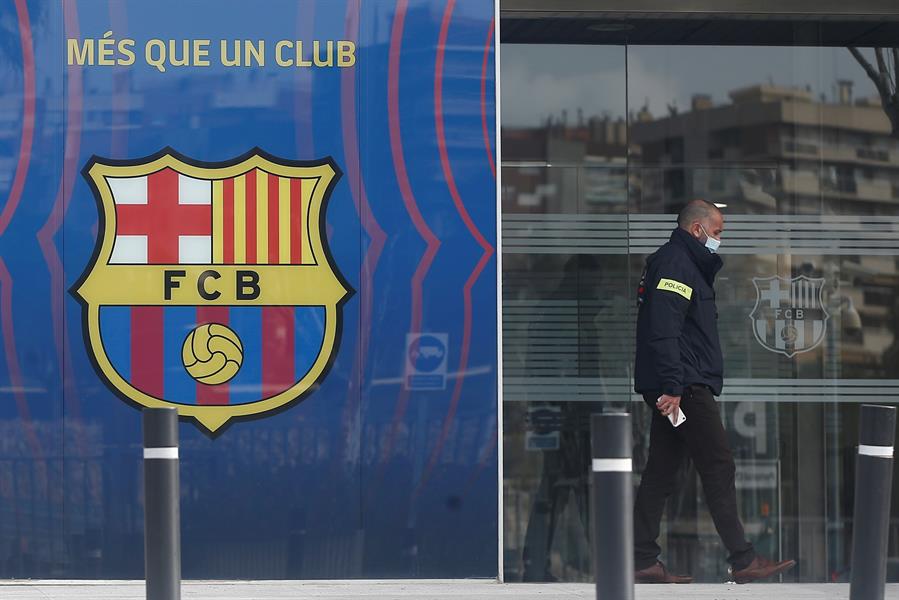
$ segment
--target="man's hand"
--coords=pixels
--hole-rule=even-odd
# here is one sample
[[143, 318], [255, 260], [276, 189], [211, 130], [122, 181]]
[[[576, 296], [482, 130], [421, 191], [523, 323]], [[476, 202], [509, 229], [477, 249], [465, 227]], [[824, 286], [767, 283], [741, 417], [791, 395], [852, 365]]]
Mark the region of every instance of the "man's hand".
[[680, 396], [672, 396], [664, 394], [657, 400], [657, 407], [663, 416], [673, 415], [676, 422], [679, 412], [679, 406], [681, 398]]

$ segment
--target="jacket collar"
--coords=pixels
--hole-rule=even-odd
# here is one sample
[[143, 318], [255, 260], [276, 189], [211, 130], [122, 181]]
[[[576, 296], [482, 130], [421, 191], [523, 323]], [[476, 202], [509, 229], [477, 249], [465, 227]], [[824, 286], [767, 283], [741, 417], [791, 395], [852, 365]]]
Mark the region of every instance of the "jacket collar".
[[686, 231], [677, 226], [672, 233], [670, 238], [671, 242], [684, 248], [710, 285], [713, 283], [716, 274], [723, 266], [723, 261], [717, 254], [709, 252], [707, 248]]

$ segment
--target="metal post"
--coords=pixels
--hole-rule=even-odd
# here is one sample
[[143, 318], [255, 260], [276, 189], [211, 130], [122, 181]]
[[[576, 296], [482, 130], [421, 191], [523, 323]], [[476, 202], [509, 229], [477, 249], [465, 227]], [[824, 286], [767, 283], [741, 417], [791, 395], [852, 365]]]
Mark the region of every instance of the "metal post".
[[144, 464], [145, 546], [146, 600], [180, 600], [181, 567], [180, 546], [178, 419], [177, 410], [173, 408], [151, 408], [143, 410]]
[[896, 408], [889, 406], [862, 405], [860, 414], [859, 443], [856, 472], [851, 569], [850, 600], [883, 600], [885, 592], [889, 522], [896, 419]]
[[633, 532], [632, 443], [631, 419], [628, 413], [607, 413], [592, 416], [592, 473], [594, 561], [596, 584], [596, 597], [600, 600], [634, 600]]

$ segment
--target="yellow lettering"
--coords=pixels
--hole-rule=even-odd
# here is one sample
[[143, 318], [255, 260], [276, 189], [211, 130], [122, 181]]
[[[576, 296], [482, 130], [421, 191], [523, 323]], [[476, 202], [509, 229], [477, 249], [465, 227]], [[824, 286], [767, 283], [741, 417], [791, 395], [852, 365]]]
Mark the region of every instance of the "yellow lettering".
[[276, 43], [275, 50], [275, 56], [276, 62], [279, 66], [284, 67], [288, 67], [293, 65], [293, 61], [290, 59], [284, 59], [282, 51], [283, 50], [292, 46], [292, 42], [288, 40], [282, 40]]
[[154, 39], [148, 41], [145, 47], [145, 59], [148, 64], [155, 67], [161, 72], [165, 72], [166, 49], [166, 45], [161, 39]]
[[355, 51], [356, 53], [356, 46], [354, 42], [350, 41], [338, 41], [338, 59], [337, 63], [338, 67], [352, 67], [356, 61]]
[[106, 31], [103, 36], [98, 42], [98, 57], [97, 64], [101, 66], [111, 66], [115, 64], [113, 57], [115, 44], [115, 40], [111, 39], [112, 31]]
[[210, 61], [208, 60], [210, 40], [207, 39], [193, 40], [193, 64], [196, 66], [210, 66]]
[[296, 66], [299, 67], [311, 67], [313, 64], [311, 60], [306, 60], [303, 56], [303, 41], [297, 41], [296, 48], [296, 55], [297, 59]]
[[181, 40], [181, 57], [178, 56], [178, 42], [175, 40], [169, 40], [168, 50], [169, 64], [176, 67], [184, 66], [188, 66], [190, 61], [189, 46], [189, 40]]
[[68, 65], [72, 65], [76, 64], [82, 67], [86, 62], [89, 66], [94, 64], [94, 39], [86, 39], [80, 44], [78, 39], [67, 39], [68, 57]]
[[233, 40], [234, 55], [231, 59], [228, 55], [228, 40], [221, 40], [220, 45], [220, 60], [222, 65], [228, 67], [241, 66], [240, 44], [240, 40]]
[[119, 53], [126, 57], [118, 59], [117, 64], [123, 66], [129, 66], [134, 64], [135, 60], [135, 54], [133, 51], [135, 41], [131, 39], [125, 39], [119, 42], [118, 47]]
[[254, 60], [258, 66], [264, 66], [265, 64], [264, 50], [265, 46], [265, 40], [259, 40], [257, 46], [251, 40], [245, 40], [244, 45], [245, 53], [244, 62], [246, 66], [250, 66]]
[[[283, 267], [276, 265], [255, 266], [251, 272], [244, 267], [217, 265], [213, 273], [208, 265], [186, 265], [176, 274], [166, 272], [165, 268], [152, 265], [141, 265], [134, 267], [105, 266], [93, 270], [78, 292], [89, 302], [98, 302], [102, 298], [104, 305], [133, 305], [152, 302], [159, 304], [190, 306], [209, 304], [218, 305], [233, 305], [251, 299], [262, 305], [300, 306], [333, 302], [341, 298], [345, 291], [329, 269], [319, 268], [304, 269], [303, 277], [283, 278]], [[274, 282], [279, 284], [266, 286], [265, 282]]]
[[326, 43], [326, 55], [323, 60], [320, 55], [321, 43], [316, 39], [313, 43], [313, 51], [314, 63], [316, 67], [329, 67], [333, 66], [333, 49], [334, 51], [333, 41], [329, 40]]

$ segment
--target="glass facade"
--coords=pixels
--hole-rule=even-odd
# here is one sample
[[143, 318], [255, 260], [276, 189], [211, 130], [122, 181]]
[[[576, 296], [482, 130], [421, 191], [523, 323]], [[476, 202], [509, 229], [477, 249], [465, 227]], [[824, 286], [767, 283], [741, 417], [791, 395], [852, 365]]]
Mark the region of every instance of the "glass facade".
[[[726, 380], [720, 403], [737, 466], [737, 488], [741, 512], [750, 540], [767, 556], [799, 559], [786, 581], [842, 581], [848, 576], [858, 406], [862, 402], [894, 402], [899, 383], [899, 132], [895, 105], [883, 100], [872, 75], [881, 67], [888, 88], [899, 59], [893, 49], [830, 47], [804, 27], [793, 45], [680, 45], [568, 45], [509, 43], [502, 46], [502, 137], [505, 573], [507, 580], [588, 581], [592, 576], [588, 503], [589, 414], [625, 408], [634, 414], [636, 486], [648, 449], [649, 409], [632, 394], [636, 286], [646, 257], [667, 240], [682, 204], [697, 196], [725, 206], [726, 227], [721, 250], [725, 263], [716, 287]], [[669, 501], [663, 523], [663, 559], [674, 570], [691, 572], [700, 581], [722, 581], [726, 576], [725, 552], [712, 524], [694, 468], [684, 464], [679, 490]], [[889, 580], [899, 580], [899, 508], [895, 494], [889, 553]], [[766, 24], [753, 22], [761, 40]]]
[[[649, 409], [632, 394], [636, 284], [646, 256], [666, 240], [683, 203], [698, 196], [726, 206], [725, 264], [716, 289], [727, 372], [721, 410], [737, 463], [739, 503], [747, 531], [762, 554], [800, 560], [787, 581], [845, 581], [852, 524], [856, 415], [860, 402], [893, 402], [899, 389], [899, 113], [895, 100], [899, 54], [888, 42], [896, 24], [844, 28], [801, 21], [647, 19], [636, 44], [621, 23], [600, 23], [578, 38], [577, 19], [549, 19], [531, 32], [582, 43], [506, 43], [502, 49], [502, 162], [495, 160], [494, 5], [483, 0], [279, 0], [261, 11], [248, 2], [45, 2], [0, 2], [0, 149], [0, 473], [0, 578], [135, 578], [141, 574], [140, 414], [101, 376], [76, 289], [108, 222], [81, 169], [101, 158], [119, 166], [138, 167], [171, 148], [197, 168], [230, 168], [247, 155], [335, 165], [341, 173], [320, 219], [291, 220], [293, 184], [259, 186], [259, 168], [204, 178], [233, 190], [199, 205], [232, 207], [184, 252], [209, 247], [206, 262], [182, 258], [180, 236], [171, 263], [260, 267], [244, 252], [277, 228], [280, 246], [293, 227], [316, 228], [319, 243], [282, 264], [301, 267], [326, 252], [352, 293], [340, 307], [342, 327], [325, 375], [287, 405], [237, 421], [213, 435], [187, 419], [181, 426], [184, 572], [186, 578], [493, 578], [500, 539], [506, 581], [590, 581], [589, 416], [597, 411], [630, 410], [634, 415], [636, 486], [648, 447]], [[293, 308], [186, 305], [155, 310], [156, 327], [146, 325], [140, 303], [116, 306], [102, 341], [124, 379], [145, 383], [150, 362], [160, 399], [194, 408], [220, 400], [186, 369], [183, 340], [215, 316], [240, 332], [243, 372], [224, 392], [233, 404], [264, 402], [311, 373], [304, 360], [320, 356], [323, 319]], [[722, 581], [726, 564], [695, 471], [686, 463], [662, 526], [666, 563], [703, 581]], [[502, 174], [502, 357], [497, 354], [496, 172]], [[108, 31], [136, 43], [137, 59], [84, 53]], [[888, 577], [899, 582], [899, 506], [893, 506]], [[210, 65], [191, 64], [181, 42], [210, 37]], [[143, 50], [152, 40], [174, 41], [164, 70]], [[328, 55], [343, 42], [353, 42], [354, 64], [340, 68]], [[838, 34], [882, 41], [857, 50], [832, 44]], [[285, 228], [261, 208], [276, 193]], [[244, 54], [226, 59], [228, 42], [244, 43]], [[497, 424], [499, 385], [504, 399], [503, 423]], [[151, 205], [149, 177], [141, 203]], [[183, 222], [162, 217], [163, 229]]]

